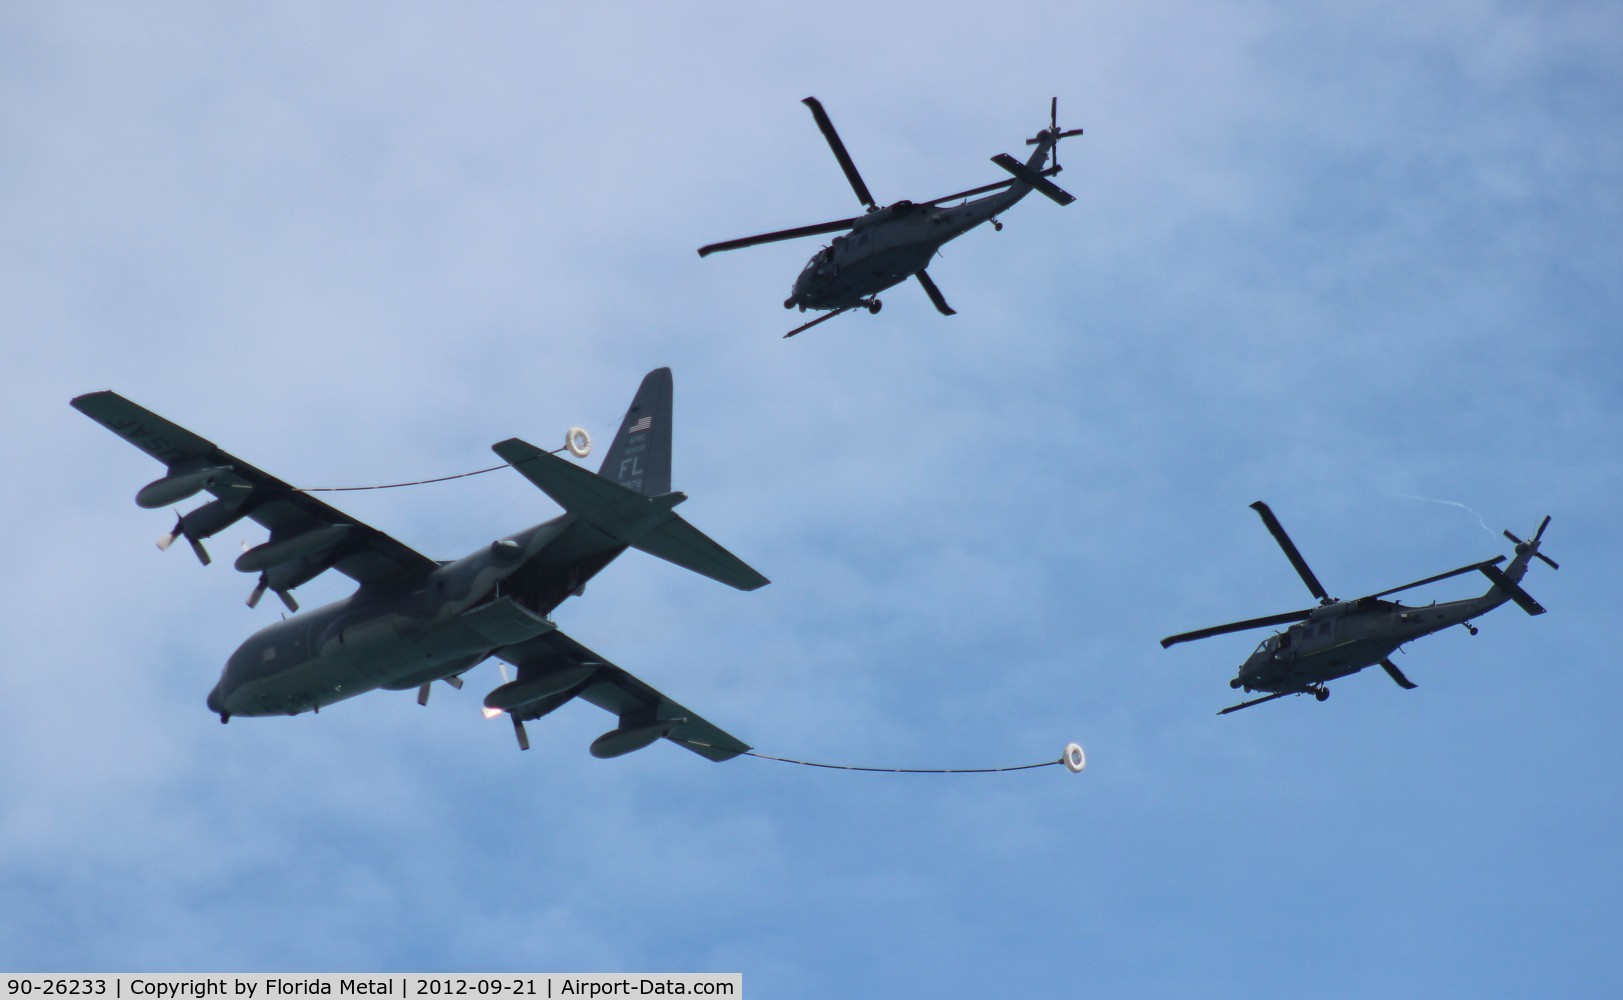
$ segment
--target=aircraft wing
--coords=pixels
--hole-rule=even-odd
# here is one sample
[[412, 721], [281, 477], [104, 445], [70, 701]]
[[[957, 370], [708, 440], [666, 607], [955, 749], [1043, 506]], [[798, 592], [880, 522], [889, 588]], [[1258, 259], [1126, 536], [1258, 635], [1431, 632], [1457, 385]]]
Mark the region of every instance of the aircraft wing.
[[75, 408], [169, 467], [168, 475], [141, 490], [136, 500], [146, 507], [166, 506], [203, 490], [217, 499], [183, 516], [174, 535], [186, 537], [207, 561], [199, 542], [245, 517], [270, 530], [271, 540], [237, 559], [237, 568], [245, 572], [263, 571], [262, 583], [286, 597], [286, 592], [332, 567], [364, 585], [425, 575], [439, 564], [406, 545], [218, 448], [215, 444], [108, 390], [81, 395], [70, 402]]
[[752, 748], [556, 629], [520, 643], [496, 650], [494, 655], [517, 667], [519, 675], [512, 687], [565, 670], [581, 667], [594, 667], [586, 677], [567, 689], [508, 709], [520, 722], [542, 717], [577, 696], [617, 716], [623, 725], [645, 725], [666, 720], [685, 719], [664, 737], [712, 761], [727, 761]]

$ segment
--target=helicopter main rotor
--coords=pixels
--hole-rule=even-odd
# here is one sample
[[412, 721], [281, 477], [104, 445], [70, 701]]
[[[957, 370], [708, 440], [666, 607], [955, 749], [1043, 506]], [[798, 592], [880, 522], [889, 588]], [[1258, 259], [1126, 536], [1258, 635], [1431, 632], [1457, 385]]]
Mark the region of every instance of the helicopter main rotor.
[[853, 190], [868, 212], [876, 211], [878, 207], [825, 110], [816, 97], [806, 97], [802, 102], [811, 110], [817, 125], [838, 161]]
[[[1318, 607], [1225, 624], [1170, 636], [1160, 640], [1164, 649], [1179, 643], [1258, 628], [1307, 620], [1322, 609], [1345, 603], [1352, 607], [1400, 592], [1473, 572], [1486, 572], [1505, 560], [1504, 556], [1464, 566], [1345, 602], [1329, 596], [1309, 567], [1279, 521], [1264, 502], [1258, 501], [1249, 506], [1256, 510], [1310, 591], [1320, 602]], [[1534, 537], [1533, 544], [1537, 543], [1543, 531], [1543, 525]], [[1518, 545], [1527, 545], [1517, 539]]]

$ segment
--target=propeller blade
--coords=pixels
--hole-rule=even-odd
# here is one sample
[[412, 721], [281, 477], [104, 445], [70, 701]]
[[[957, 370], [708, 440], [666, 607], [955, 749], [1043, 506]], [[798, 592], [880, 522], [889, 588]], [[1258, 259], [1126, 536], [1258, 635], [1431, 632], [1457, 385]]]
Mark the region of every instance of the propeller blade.
[[420, 685], [418, 692], [417, 702], [421, 706], [427, 707], [431, 690], [431, 682]]
[[246, 602], [247, 606], [251, 609], [256, 608], [258, 604], [268, 589], [268, 584], [264, 575], [262, 575], [258, 583], [251, 592]]
[[939, 289], [924, 269], [920, 269], [915, 276], [938, 311], [944, 315], [956, 315], [955, 311], [948, 305]]
[[464, 685], [463, 679], [459, 676], [454, 675], [444, 678], [444, 681], [454, 689], [461, 690]]
[[1406, 690], [1416, 689], [1417, 685], [1408, 679], [1395, 664], [1388, 659], [1382, 658], [1380, 664], [1393, 681]]
[[1478, 571], [1487, 566], [1494, 566], [1504, 561], [1505, 556], [1498, 556], [1493, 559], [1478, 563], [1472, 564], [1376, 593], [1359, 600], [1365, 600], [1379, 598], [1384, 596], [1464, 574]]
[[1301, 692], [1291, 691], [1285, 691], [1268, 695], [1264, 697], [1240, 703], [1221, 710], [1216, 714], [1223, 715], [1280, 698], [1288, 694], [1296, 694]]
[[199, 561], [203, 566], [208, 566], [211, 562], [211, 558], [200, 540], [187, 535], [186, 538], [192, 550]]
[[814, 97], [807, 97], [802, 102], [810, 109], [819, 128], [831, 148], [854, 191], [862, 203], [871, 211], [877, 207], [873, 198], [820, 102]]
[[[1543, 520], [1533, 537], [1531, 543], [1526, 542], [1507, 530], [1501, 532], [1505, 537], [1513, 542], [1519, 550], [1531, 544], [1535, 545], [1540, 541], [1545, 529], [1552, 518], [1547, 515]], [[1533, 555], [1554, 569], [1559, 570], [1559, 564], [1551, 558], [1539, 551], [1534, 551]]]
[[516, 715], [511, 715], [516, 737], [521, 751], [526, 751], [530, 749], [530, 744], [525, 727], [521, 719]]
[[712, 253], [743, 248], [766, 243], [793, 239], [833, 232], [848, 230], [857, 222], [858, 218], [850, 218], [825, 223], [772, 232], [708, 245], [699, 248], [698, 253], [703, 258]]
[[1274, 625], [1296, 622], [1307, 619], [1312, 613], [1312, 609], [1307, 609], [1202, 629], [1167, 637], [1160, 641], [1164, 649], [1175, 644], [1225, 634]]
[[831, 311], [817, 318], [794, 329], [783, 335], [784, 339], [792, 337], [853, 308], [852, 306], [846, 306]]
[[1261, 517], [1265, 525], [1287, 556], [1293, 566], [1312, 594], [1323, 603], [1334, 603], [1311, 570], [1282, 526], [1269, 507], [1260, 500], [1250, 505]]
[[298, 613], [299, 606], [288, 589], [277, 588], [273, 591], [279, 597], [290, 613]]

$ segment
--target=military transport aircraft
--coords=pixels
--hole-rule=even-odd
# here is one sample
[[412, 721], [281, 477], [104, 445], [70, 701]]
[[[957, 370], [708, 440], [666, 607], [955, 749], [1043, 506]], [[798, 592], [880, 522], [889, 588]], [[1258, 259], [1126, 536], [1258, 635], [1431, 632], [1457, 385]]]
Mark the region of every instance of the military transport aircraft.
[[184, 515], [160, 545], [184, 537], [207, 565], [202, 541], [246, 517], [269, 529], [269, 540], [241, 554], [235, 568], [260, 575], [249, 606], [270, 590], [297, 612], [291, 590], [333, 568], [360, 584], [352, 596], [322, 608], [292, 615], [255, 633], [232, 654], [206, 704], [224, 723], [234, 716], [296, 715], [376, 689], [418, 689], [421, 704], [437, 679], [461, 687], [460, 675], [492, 655], [517, 667], [517, 677], [489, 692], [485, 714], [510, 716], [521, 750], [530, 748], [524, 725], [578, 697], [616, 715], [618, 724], [589, 747], [600, 758], [621, 756], [665, 737], [715, 762], [730, 759], [751, 748], [562, 633], [547, 615], [630, 546], [745, 591], [770, 582], [672, 511], [687, 496], [670, 490], [672, 385], [669, 368], [646, 375], [597, 474], [515, 437], [492, 446], [497, 455], [566, 510], [563, 515], [489, 544], [455, 561], [436, 561], [219, 449], [214, 444], [107, 390], [76, 397], [71, 405], [168, 466], [165, 475], [137, 492], [138, 505], [164, 508], [205, 490], [215, 498]]
[[[1061, 139], [1083, 134], [1081, 129], [1060, 130], [1057, 125], [1057, 97], [1051, 103], [1051, 125], [1025, 143], [1037, 147], [1024, 164], [1004, 152], [991, 157], [1012, 178], [922, 202], [898, 201], [884, 207], [877, 205], [823, 107], [814, 96], [804, 99], [860, 202], [866, 207], [866, 215], [721, 242], [699, 248], [699, 255], [833, 232], [849, 231], [813, 256], [797, 279], [783, 307], [831, 311], [783, 335], [788, 338], [859, 305], [876, 314], [882, 309], [877, 294], [914, 276], [940, 314], [955, 314], [925, 268], [944, 244], [988, 220], [1000, 231], [998, 216], [1035, 190], [1063, 206], [1076, 199], [1046, 178], [1061, 172], [1056, 150]], [[999, 192], [957, 205], [945, 204], [994, 191]]]
[[[1410, 641], [1460, 624], [1473, 635], [1478, 632], [1471, 620], [1512, 600], [1531, 616], [1546, 612], [1519, 584], [1534, 556], [1557, 570], [1559, 565], [1538, 550], [1549, 516], [1526, 542], [1507, 531], [1504, 535], [1515, 544], [1515, 556], [1502, 571], [1503, 555], [1350, 601], [1329, 597], [1269, 507], [1260, 500], [1252, 504], [1304, 583], [1320, 603], [1316, 607], [1174, 635], [1161, 640], [1163, 648], [1183, 642], [1279, 624], [1297, 623], [1263, 641], [1229, 682], [1232, 688], [1272, 693], [1222, 709], [1220, 715], [1293, 694], [1311, 693], [1321, 703], [1329, 697], [1328, 682], [1379, 664], [1397, 685], [1409, 690], [1416, 687], [1390, 659], [1391, 654]], [[1475, 571], [1480, 571], [1491, 581], [1487, 592], [1477, 598], [1410, 607], [1381, 597]]]

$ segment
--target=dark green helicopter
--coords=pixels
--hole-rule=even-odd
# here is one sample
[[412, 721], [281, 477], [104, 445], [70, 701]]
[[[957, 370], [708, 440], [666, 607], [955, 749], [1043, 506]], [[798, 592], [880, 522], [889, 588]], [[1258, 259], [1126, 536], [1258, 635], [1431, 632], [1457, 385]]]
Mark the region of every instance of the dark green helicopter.
[[[1557, 569], [1559, 565], [1539, 551], [1541, 539], [1550, 519], [1547, 515], [1529, 541], [1503, 532], [1515, 545], [1515, 555], [1502, 570], [1503, 555], [1346, 602], [1329, 596], [1267, 505], [1260, 501], [1252, 504], [1312, 594], [1320, 601], [1317, 607], [1222, 625], [1170, 636], [1160, 641], [1164, 649], [1182, 642], [1285, 623], [1296, 623], [1263, 641], [1230, 682], [1231, 688], [1267, 692], [1266, 696], [1230, 706], [1217, 714], [1225, 714], [1291, 694], [1311, 694], [1321, 703], [1329, 697], [1328, 682], [1379, 664], [1401, 688], [1417, 687], [1389, 660], [1392, 653], [1409, 641], [1461, 624], [1473, 635], [1478, 632], [1471, 620], [1511, 600], [1532, 616], [1546, 612], [1519, 584], [1534, 557]], [[1491, 581], [1488, 591], [1476, 598], [1411, 607], [1381, 597], [1479, 570]]]
[[878, 206], [822, 106], [814, 96], [804, 100], [867, 214], [711, 244], [698, 249], [699, 256], [773, 242], [835, 232], [844, 232], [810, 259], [799, 274], [783, 307], [829, 311], [783, 335], [788, 338], [837, 315], [861, 306], [874, 314], [882, 309], [877, 294], [914, 276], [941, 315], [956, 314], [925, 269], [944, 244], [989, 220], [997, 231], [1003, 227], [997, 217], [1034, 190], [1063, 206], [1076, 198], [1047, 179], [1061, 171], [1056, 151], [1060, 140], [1082, 134], [1082, 129], [1062, 130], [1057, 126], [1057, 97], [1051, 101], [1050, 125], [1025, 142], [1035, 148], [1024, 163], [1004, 152], [991, 157], [1011, 178], [922, 202], [901, 200], [886, 206]]

